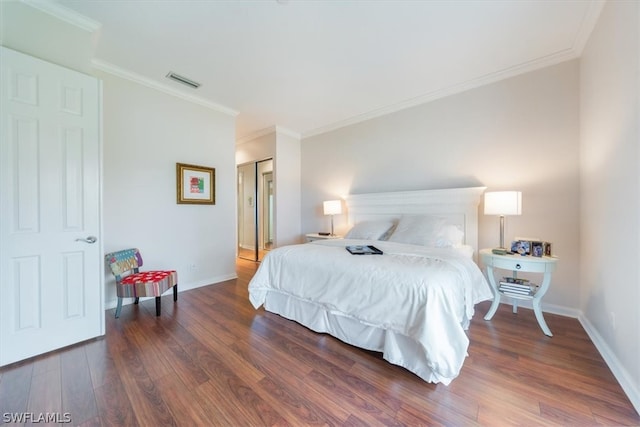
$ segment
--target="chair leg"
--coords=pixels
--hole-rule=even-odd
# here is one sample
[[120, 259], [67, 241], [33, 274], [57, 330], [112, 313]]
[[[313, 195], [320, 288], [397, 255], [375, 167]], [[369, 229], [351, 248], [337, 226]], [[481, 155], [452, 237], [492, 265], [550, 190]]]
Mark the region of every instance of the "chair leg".
[[177, 301], [178, 287], [177, 283], [175, 286], [174, 284], [173, 291], [173, 298], [174, 302]]
[[160, 316], [161, 310], [161, 298], [162, 297], [159, 296], [155, 297], [156, 303], [156, 316]]
[[117, 300], [117, 305], [115, 314], [115, 318], [119, 318], [121, 312], [122, 306], [122, 297], [118, 297]]

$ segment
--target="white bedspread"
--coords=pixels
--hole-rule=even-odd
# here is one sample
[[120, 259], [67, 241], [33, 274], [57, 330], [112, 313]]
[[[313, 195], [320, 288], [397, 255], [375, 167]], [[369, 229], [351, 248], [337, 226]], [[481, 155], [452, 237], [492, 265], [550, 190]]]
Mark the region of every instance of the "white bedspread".
[[[469, 342], [465, 332], [473, 315], [475, 303], [492, 298], [491, 290], [480, 270], [471, 259], [452, 249], [440, 249], [382, 241], [340, 240], [327, 240], [283, 247], [269, 251], [249, 285], [250, 301], [256, 309], [264, 304], [271, 292], [287, 296], [287, 304], [298, 301], [313, 305], [329, 315], [349, 318], [361, 324], [385, 330], [386, 342], [378, 348], [368, 348], [383, 351], [386, 360], [409, 369], [427, 381], [447, 384], [458, 375], [466, 356]], [[383, 251], [385, 255], [352, 255], [345, 250], [345, 245], [372, 244]], [[308, 326], [313, 322], [300, 313], [293, 318]], [[363, 346], [356, 337], [337, 336], [350, 343]], [[410, 341], [408, 351], [401, 341]]]

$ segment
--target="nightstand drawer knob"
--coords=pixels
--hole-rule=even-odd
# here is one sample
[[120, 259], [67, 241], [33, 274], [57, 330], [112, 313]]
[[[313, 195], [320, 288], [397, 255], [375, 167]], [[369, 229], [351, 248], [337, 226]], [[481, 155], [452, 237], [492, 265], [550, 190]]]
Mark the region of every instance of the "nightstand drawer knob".
[[520, 264], [516, 264], [515, 268], [519, 270], [522, 268]]

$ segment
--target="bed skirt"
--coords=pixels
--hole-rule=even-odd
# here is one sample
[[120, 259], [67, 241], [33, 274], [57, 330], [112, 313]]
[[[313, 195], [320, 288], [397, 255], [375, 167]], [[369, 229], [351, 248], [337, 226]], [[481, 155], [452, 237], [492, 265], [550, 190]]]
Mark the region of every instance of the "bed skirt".
[[433, 383], [441, 383], [448, 385], [455, 377], [448, 378], [436, 374], [429, 365], [424, 348], [416, 341], [406, 336], [393, 331], [365, 324], [358, 320], [339, 313], [330, 312], [317, 304], [275, 291], [269, 291], [266, 295], [264, 306], [265, 310], [294, 321], [318, 333], [326, 333], [346, 343], [361, 348], [382, 353], [384, 359], [390, 363], [400, 366], [412, 372], [425, 381]]

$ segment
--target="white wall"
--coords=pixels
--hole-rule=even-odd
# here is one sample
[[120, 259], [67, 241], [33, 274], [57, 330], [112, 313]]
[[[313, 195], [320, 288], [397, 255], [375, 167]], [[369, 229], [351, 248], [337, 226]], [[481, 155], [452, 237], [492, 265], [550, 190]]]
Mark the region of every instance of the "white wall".
[[[145, 269], [164, 268], [178, 269], [180, 290], [218, 282], [235, 277], [236, 208], [235, 147], [235, 118], [109, 74], [100, 72], [98, 76], [104, 82], [104, 240], [105, 252], [131, 247], [139, 247], [145, 261]], [[213, 167], [216, 173], [216, 205], [185, 205], [176, 203], [176, 162]], [[111, 306], [115, 300], [115, 289], [107, 283], [107, 305]]]
[[275, 178], [275, 216], [276, 222], [274, 227], [276, 235], [274, 244], [280, 246], [302, 242], [300, 209], [301, 203], [301, 165], [300, 161], [301, 151], [299, 139], [283, 133], [277, 133], [276, 150], [276, 156], [274, 160]]
[[580, 306], [591, 335], [624, 388], [640, 412], [640, 276], [640, 172], [640, 107], [639, 63], [640, 59], [640, 2], [607, 2], [580, 61], [581, 163], [581, 187]]
[[[328, 219], [322, 215], [321, 202], [353, 193], [478, 186], [487, 186], [489, 190], [520, 190], [523, 194], [523, 216], [506, 218], [505, 240], [509, 241], [516, 236], [536, 237], [553, 242], [554, 253], [560, 257], [559, 266], [543, 305], [544, 309], [577, 315], [579, 295], [578, 270], [579, 235], [578, 108], [578, 61], [570, 61], [331, 132], [306, 139], [302, 141], [302, 230], [309, 233], [328, 228]], [[499, 239], [499, 221], [497, 217], [484, 217], [480, 207], [479, 247], [496, 247]], [[336, 230], [342, 233], [346, 231], [346, 215], [335, 216]]]
[[[105, 73], [94, 73], [104, 81], [103, 136], [103, 243], [105, 252], [135, 246], [141, 248], [146, 268], [174, 268], [178, 270], [180, 290], [235, 277], [235, 118]], [[95, 34], [77, 28], [19, 2], [0, 2], [2, 45], [39, 58], [86, 73], [92, 73], [91, 64]], [[216, 167], [216, 206], [176, 205], [176, 162], [198, 164]], [[110, 274], [105, 286], [107, 308], [115, 306], [115, 289]]]

